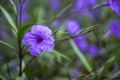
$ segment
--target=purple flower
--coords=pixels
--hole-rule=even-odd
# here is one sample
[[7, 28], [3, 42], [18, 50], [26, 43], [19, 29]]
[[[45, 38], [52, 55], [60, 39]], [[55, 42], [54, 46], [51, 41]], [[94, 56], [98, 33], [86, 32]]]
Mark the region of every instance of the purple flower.
[[119, 25], [114, 21], [110, 21], [110, 30], [111, 34], [113, 34], [117, 36], [119, 39], [120, 37], [120, 25]]
[[41, 25], [34, 25], [31, 30], [31, 32], [28, 32], [24, 35], [23, 42], [24, 45], [29, 45], [30, 46], [29, 50], [31, 54], [31, 55], [35, 56], [39, 56], [43, 50], [43, 52], [48, 52], [52, 50], [54, 47], [54, 38], [52, 34], [52, 32], [47, 26], [43, 25], [39, 24]]
[[120, 17], [120, 0], [109, 0], [109, 3], [112, 10], [115, 11]]
[[74, 39], [74, 40], [76, 44], [81, 51], [86, 51], [88, 47], [88, 44], [84, 36], [81, 36]]
[[[66, 25], [67, 27], [67, 31], [73, 35], [78, 35], [79, 31], [80, 33], [81, 27], [79, 24], [76, 20], [69, 20], [70, 21], [67, 21]], [[86, 36], [78, 36], [80, 37], [76, 37], [74, 40], [74, 41], [80, 50], [81, 49], [83, 51], [85, 51], [87, 48], [87, 43], [85, 37]]]
[[76, 0], [76, 3], [75, 3], [73, 11], [77, 12], [81, 14], [82, 12], [82, 14], [86, 12], [87, 12], [92, 15], [97, 11], [95, 9], [94, 12], [91, 8], [97, 4], [96, 0]]
[[26, 12], [22, 12], [22, 16], [21, 19], [23, 22], [27, 22], [25, 21], [29, 20], [29, 16]]
[[76, 67], [72, 69], [71, 76], [73, 78], [78, 78], [80, 74], [80, 72], [79, 68]]
[[49, 0], [50, 4], [52, 10], [55, 11], [61, 7], [61, 5], [60, 0]]
[[102, 6], [110, 6], [110, 8], [114, 11], [120, 16], [120, 0], [110, 0], [106, 2], [104, 2], [103, 1]]
[[98, 53], [98, 49], [97, 46], [94, 45], [90, 45], [88, 49], [88, 52], [90, 56], [96, 57]]
[[[28, 0], [27, 2], [26, 0], [22, 6], [22, 10], [21, 21], [24, 22], [28, 21], [30, 17], [29, 15], [26, 11], [28, 7]], [[20, 16], [20, 5], [18, 6], [19, 14]]]

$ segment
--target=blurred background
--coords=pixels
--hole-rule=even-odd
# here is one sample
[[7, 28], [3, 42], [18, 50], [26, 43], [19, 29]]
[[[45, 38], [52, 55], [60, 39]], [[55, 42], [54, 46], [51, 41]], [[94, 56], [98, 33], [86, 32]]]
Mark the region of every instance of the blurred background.
[[[98, 5], [105, 1], [103, 0], [49, 0], [25, 0], [25, 1], [22, 8], [22, 27], [26, 27], [27, 25], [28, 29], [24, 32], [30, 31], [30, 29], [33, 25], [38, 24], [42, 24], [46, 25], [53, 31], [55, 39], [55, 48], [51, 52], [45, 53], [43, 52], [39, 57], [35, 57], [27, 67], [24, 71], [23, 74], [23, 78], [26, 80], [89, 80], [98, 80], [96, 79], [101, 73], [103, 78], [108, 78], [108, 80], [109, 80], [110, 76], [113, 78], [119, 76], [120, 70], [119, 72], [120, 66], [120, 61], [118, 57], [115, 56], [119, 56], [120, 46], [120, 37], [118, 35], [111, 33], [110, 23], [111, 21], [115, 21], [119, 26], [120, 20], [120, 19], [118, 15], [108, 6], [103, 6], [93, 9], [93, 7]], [[17, 43], [17, 39], [12, 32], [9, 22], [7, 20], [5, 15], [0, 10], [0, 40], [4, 41], [10, 44], [16, 48], [16, 49], [12, 49], [3, 45], [4, 44], [0, 44], [0, 78], [3, 79], [10, 80], [9, 77], [13, 78], [13, 79], [18, 77], [18, 71], [19, 61], [17, 53]], [[16, 21], [16, 17], [13, 8], [13, 6], [9, 0], [0, 0], [0, 3], [12, 17], [15, 23]], [[32, 57], [26, 49], [25, 51], [25, 55], [23, 61], [23, 69]], [[92, 68], [92, 69], [91, 73], [90, 70], [85, 68], [84, 60], [81, 60], [80, 54], [84, 55], [82, 57], [86, 59]], [[74, 36], [80, 32], [81, 30], [85, 30], [82, 32], [88, 32], [85, 34], [77, 37], [73, 39], [68, 39], [69, 36]], [[19, 12], [19, 0], [13, 0], [13, 1]], [[102, 74], [101, 69], [102, 71], [102, 69], [105, 69]], [[94, 30], [90, 31], [91, 27]], [[96, 74], [91, 74], [93, 72]], [[108, 66], [107, 68], [104, 66]], [[25, 33], [20, 33], [23, 34]]]

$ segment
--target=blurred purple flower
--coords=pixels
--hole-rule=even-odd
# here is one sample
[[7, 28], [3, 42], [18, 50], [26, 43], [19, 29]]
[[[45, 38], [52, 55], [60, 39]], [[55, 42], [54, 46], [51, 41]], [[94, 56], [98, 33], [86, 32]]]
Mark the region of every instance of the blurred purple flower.
[[115, 11], [120, 17], [120, 0], [109, 0], [109, 3], [112, 10]]
[[112, 34], [116, 35], [120, 40], [120, 25], [119, 25], [114, 21], [110, 21], [110, 30], [111, 34]]
[[23, 42], [24, 45], [29, 45], [30, 46], [29, 50], [31, 54], [31, 55], [35, 56], [39, 56], [42, 51], [47, 52], [51, 51], [54, 47], [54, 38], [52, 34], [52, 32], [47, 26], [43, 25], [34, 25], [31, 30], [31, 32], [28, 32], [24, 35]]
[[[81, 27], [79, 24], [76, 20], [69, 20], [68, 22], [67, 20], [66, 27], [67, 27], [67, 31], [73, 35], [78, 35], [79, 31], [80, 33]], [[85, 37], [86, 36], [78, 36], [80, 37], [76, 37], [74, 40], [74, 41], [80, 50], [85, 51], [87, 48], [87, 43]]]
[[92, 10], [92, 7], [96, 5], [97, 3], [97, 1], [95, 0], [76, 0], [76, 2], [73, 8], [73, 11], [76, 12], [80, 13], [81, 14], [88, 13], [93, 16], [95, 16], [96, 12], [98, 12], [98, 10]]
[[76, 35], [80, 32], [81, 28], [81, 27], [77, 21], [75, 20], [69, 20], [69, 22], [68, 20], [66, 24], [67, 30], [68, 32], [74, 35]]
[[98, 53], [98, 49], [97, 46], [93, 45], [90, 45], [88, 49], [88, 52], [90, 56], [95, 57], [96, 57]]
[[22, 16], [21, 19], [24, 23], [25, 22], [29, 20], [29, 16], [26, 12], [22, 12]]
[[72, 69], [71, 76], [73, 78], [78, 78], [80, 74], [80, 72], [79, 68], [76, 68], [76, 67]]
[[61, 6], [60, 0], [49, 0], [50, 4], [52, 10], [54, 11], [58, 10]]
[[114, 11], [120, 16], [120, 0], [110, 0], [106, 2], [104, 2], [103, 1], [102, 6], [110, 6], [110, 8]]
[[74, 39], [74, 40], [76, 44], [81, 51], [86, 51], [88, 47], [88, 44], [84, 36], [81, 36]]
[[[28, 21], [30, 17], [28, 13], [26, 11], [28, 7], [28, 2], [26, 0], [22, 6], [22, 12], [21, 21], [24, 22]], [[19, 13], [20, 13], [20, 4], [18, 7]], [[19, 14], [19, 15], [20, 15], [21, 14]]]

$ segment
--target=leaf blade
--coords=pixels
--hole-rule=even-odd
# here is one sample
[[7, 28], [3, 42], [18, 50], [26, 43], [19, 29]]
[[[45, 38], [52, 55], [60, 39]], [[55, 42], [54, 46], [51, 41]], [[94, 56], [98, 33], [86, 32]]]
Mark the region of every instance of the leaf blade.
[[1, 40], [0, 39], [0, 44], [2, 44], [12, 49], [15, 49], [12, 45], [8, 43]]
[[2, 11], [6, 18], [8, 22], [11, 26], [11, 27], [17, 34], [17, 30], [18, 31], [14, 22], [12, 18], [8, 12], [7, 12], [5, 8], [0, 5], [0, 10]]

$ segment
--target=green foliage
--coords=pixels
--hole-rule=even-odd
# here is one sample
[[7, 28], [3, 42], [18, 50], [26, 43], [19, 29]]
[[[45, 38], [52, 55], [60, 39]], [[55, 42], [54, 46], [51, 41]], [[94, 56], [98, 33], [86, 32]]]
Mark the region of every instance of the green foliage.
[[102, 67], [101, 68], [100, 73], [99, 71], [99, 76], [100, 78], [106, 75], [106, 74], [113, 65], [114, 63], [120, 59], [120, 54], [118, 54], [116, 55], [111, 57], [106, 61], [104, 66]]
[[73, 49], [81, 61], [84, 65], [88, 71], [89, 72], [90, 72], [94, 69], [93, 68], [91, 65], [90, 61], [88, 61], [85, 57], [81, 51], [80, 53], [80, 51], [71, 39], [70, 42]]
[[15, 14], [16, 16], [17, 14], [17, 10], [14, 2], [12, 1], [14, 0], [9, 0], [12, 6], [13, 6], [13, 10]]
[[1, 40], [0, 39], [0, 44], [1, 44], [14, 50], [16, 48], [14, 47], [10, 44]]
[[29, 68], [26, 68], [25, 71], [24, 71], [29, 80], [34, 80], [34, 76], [32, 72]]
[[30, 24], [26, 25], [20, 28], [18, 32], [18, 36], [17, 34], [19, 40], [21, 41], [25, 33], [33, 24]]
[[7, 12], [5, 8], [0, 5], [0, 9], [1, 11], [5, 16], [8, 22], [11, 26], [12, 32], [13, 30], [13, 32], [15, 36], [18, 31], [14, 21], [10, 14]]

